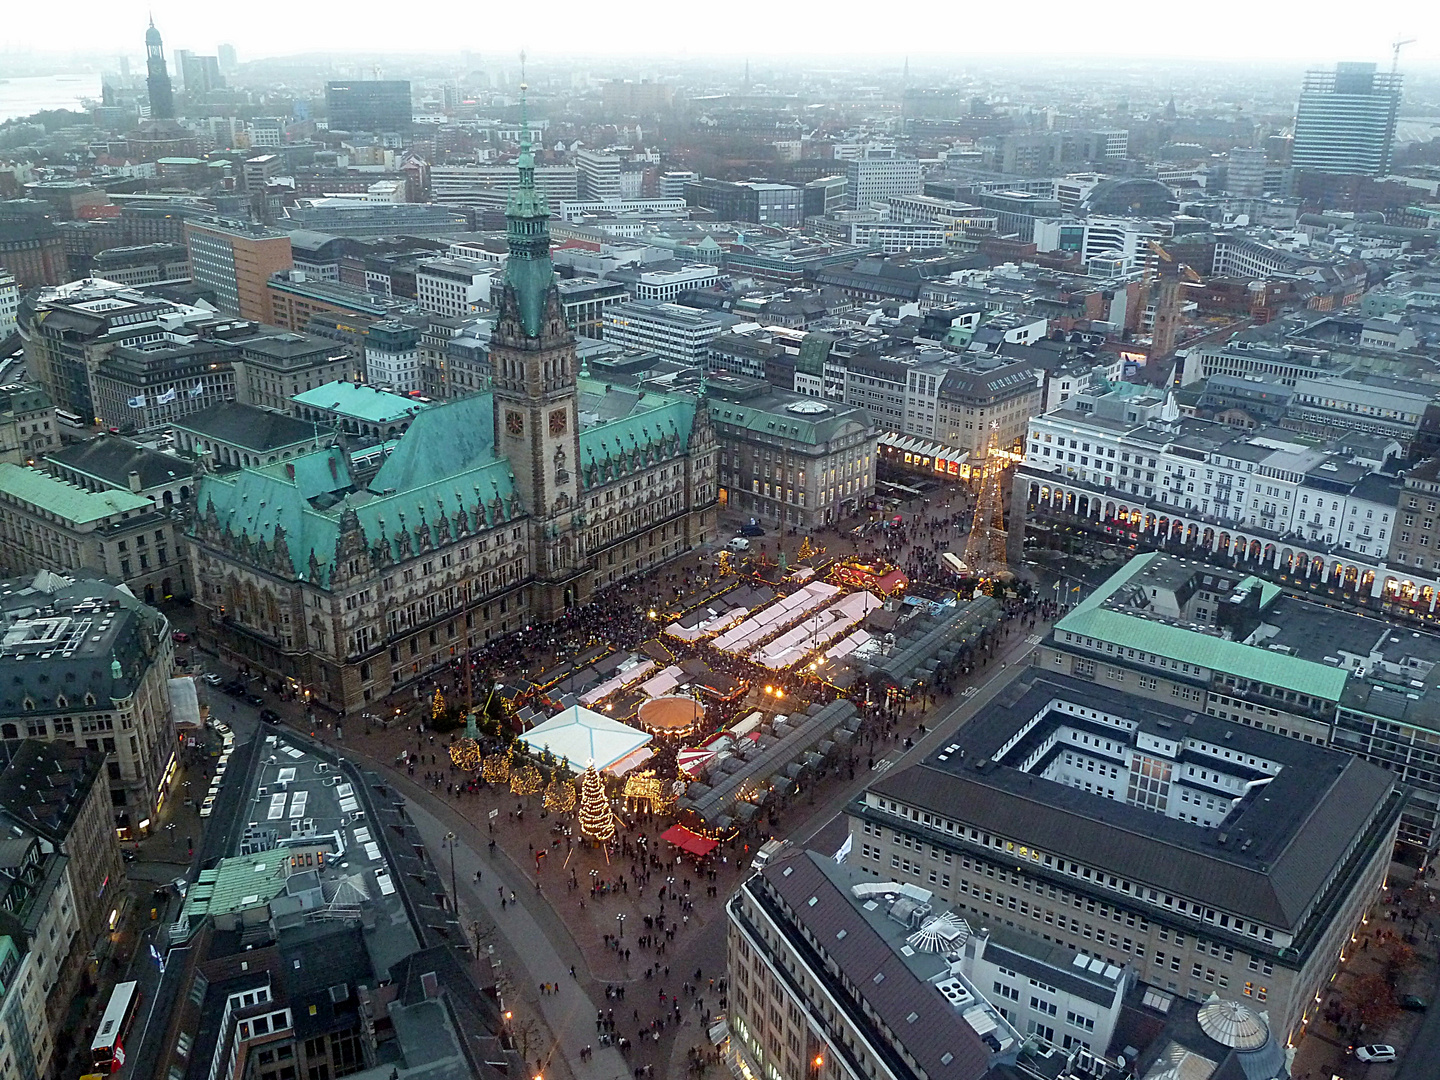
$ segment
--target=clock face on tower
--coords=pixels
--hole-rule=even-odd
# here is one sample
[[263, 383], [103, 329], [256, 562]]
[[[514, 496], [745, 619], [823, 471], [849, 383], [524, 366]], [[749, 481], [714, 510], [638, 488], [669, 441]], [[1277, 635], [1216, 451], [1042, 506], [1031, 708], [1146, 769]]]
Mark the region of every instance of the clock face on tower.
[[567, 411], [562, 409], [552, 411], [549, 415], [549, 432], [551, 436], [559, 436], [564, 435], [567, 429]]
[[520, 411], [512, 410], [506, 410], [506, 427], [508, 432], [512, 435], [519, 435], [523, 433], [523, 415]]

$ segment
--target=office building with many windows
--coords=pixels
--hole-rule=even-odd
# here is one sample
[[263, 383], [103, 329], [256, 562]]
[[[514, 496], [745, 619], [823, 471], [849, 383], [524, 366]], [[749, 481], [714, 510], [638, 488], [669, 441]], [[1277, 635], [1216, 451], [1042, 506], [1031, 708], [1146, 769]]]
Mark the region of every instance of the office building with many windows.
[[1297, 106], [1291, 163], [1295, 169], [1326, 173], [1383, 176], [1391, 170], [1403, 75], [1378, 70], [1374, 63], [1339, 63], [1333, 71], [1307, 71]]
[[411, 86], [409, 80], [358, 80], [326, 83], [326, 96], [329, 127], [333, 130], [375, 132], [409, 132], [413, 121]]
[[1215, 995], [1263, 1004], [1281, 1041], [1297, 1043], [1350, 938], [1380, 899], [1405, 795], [1387, 771], [1349, 754], [1212, 717], [1181, 704], [1166, 703], [1036, 668], [1022, 673], [980, 715], [920, 764], [885, 775], [848, 806], [853, 861], [876, 880], [894, 879], [926, 889], [976, 925], [1004, 925], [1120, 968], [1131, 967], [1144, 984], [1199, 1002]]
[[[167, 687], [174, 660], [169, 622], [158, 611], [139, 602], [131, 592], [105, 582], [40, 573], [0, 583], [0, 664], [5, 690], [0, 693], [0, 739], [34, 738], [86, 748], [105, 754], [112, 822], [122, 837], [137, 838], [149, 829], [173, 778], [177, 746]], [[94, 922], [94, 909], [86, 901], [86, 923]]]
[[[1037, 665], [1120, 691], [1184, 706], [1218, 718], [1303, 742], [1333, 745], [1381, 765], [1407, 786], [1408, 796], [1399, 831], [1401, 840], [1429, 850], [1440, 837], [1440, 637], [1428, 631], [1397, 633], [1391, 621], [1294, 596], [1240, 568], [1227, 569], [1152, 552], [1133, 559], [1059, 621], [1037, 650]], [[1392, 611], [1407, 604], [1403, 591], [1386, 585]]]
[[722, 503], [769, 523], [817, 529], [847, 513], [870, 503], [875, 490], [876, 427], [865, 409], [777, 389], [765, 381], [728, 374], [712, 375], [709, 385], [710, 416], [720, 443], [720, 483]]
[[721, 333], [744, 320], [726, 313], [701, 310], [658, 300], [631, 300], [605, 308], [603, 312], [603, 339], [626, 347], [650, 350], [667, 359], [698, 367], [705, 364], [710, 342]]
[[192, 279], [198, 287], [214, 291], [220, 312], [268, 324], [274, 323], [267, 284], [271, 275], [292, 268], [292, 254], [288, 234], [260, 225], [229, 222], [186, 220], [185, 237]]
[[1023, 1036], [949, 955], [969, 933], [962, 921], [931, 911], [932, 892], [908, 883], [880, 882], [816, 852], [798, 851], [771, 862], [738, 889], [726, 904], [729, 993], [729, 1064], [736, 1075], [785, 1080], [868, 1080], [872, 1078], [982, 1080], [996, 1064], [1013, 1065], [1022, 1050]]
[[846, 207], [850, 209], [864, 209], [875, 203], [885, 204], [891, 196], [921, 195], [923, 183], [919, 160], [902, 156], [891, 150], [874, 150], [857, 159], [846, 161]]

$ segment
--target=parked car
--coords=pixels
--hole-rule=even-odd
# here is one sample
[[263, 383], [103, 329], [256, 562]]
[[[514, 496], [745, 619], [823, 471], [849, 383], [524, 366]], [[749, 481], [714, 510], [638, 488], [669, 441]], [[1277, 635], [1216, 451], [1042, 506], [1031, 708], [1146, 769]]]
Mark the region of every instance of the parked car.
[[224, 684], [221, 688], [223, 692], [230, 696], [239, 697], [246, 694], [246, 687], [244, 683], [236, 680]]
[[264, 705], [264, 699], [257, 694], [246, 692], [243, 696], [245, 701], [252, 706], [260, 706]]
[[1411, 994], [1409, 995], [1403, 995], [1400, 999], [1400, 1004], [1403, 1010], [1417, 1012], [1424, 1012], [1428, 1007], [1428, 1003], [1424, 998]]
[[1382, 1044], [1370, 1044], [1355, 1048], [1354, 1053], [1357, 1059], [1363, 1062], [1394, 1062], [1396, 1058], [1396, 1052], [1393, 1046]]
[[185, 643], [190, 640], [190, 636], [187, 632], [179, 631], [172, 631], [172, 640], [179, 643]]
[[222, 685], [224, 681], [221, 676], [212, 672], [208, 672], [201, 675], [202, 681], [211, 686], [218, 686]]
[[752, 522], [741, 527], [739, 531], [739, 535], [745, 537], [758, 537], [766, 535], [763, 527]]
[[189, 662], [185, 657], [181, 656], [174, 657], [174, 663], [177, 668], [183, 669], [188, 668]]
[[750, 550], [750, 541], [746, 538], [737, 536], [728, 541], [727, 546], [729, 550], [737, 552], [746, 552]]
[[269, 708], [265, 708], [260, 711], [259, 716], [260, 720], [266, 723], [273, 724], [279, 724], [281, 721], [280, 715], [274, 710]]

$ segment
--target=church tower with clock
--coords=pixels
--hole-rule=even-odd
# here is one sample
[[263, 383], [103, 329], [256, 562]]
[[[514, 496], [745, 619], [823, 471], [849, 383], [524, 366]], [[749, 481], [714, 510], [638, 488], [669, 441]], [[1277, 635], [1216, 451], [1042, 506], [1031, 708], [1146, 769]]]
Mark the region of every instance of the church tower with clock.
[[518, 492], [531, 518], [531, 565], [535, 586], [530, 609], [537, 620], [546, 621], [589, 599], [590, 583], [583, 543], [585, 523], [580, 495], [579, 422], [577, 411], [577, 362], [575, 338], [564, 318], [550, 257], [549, 206], [534, 181], [535, 162], [524, 112], [525, 86], [522, 82], [522, 124], [519, 180], [506, 205], [508, 255], [498, 319], [491, 341], [495, 450], [509, 460]]

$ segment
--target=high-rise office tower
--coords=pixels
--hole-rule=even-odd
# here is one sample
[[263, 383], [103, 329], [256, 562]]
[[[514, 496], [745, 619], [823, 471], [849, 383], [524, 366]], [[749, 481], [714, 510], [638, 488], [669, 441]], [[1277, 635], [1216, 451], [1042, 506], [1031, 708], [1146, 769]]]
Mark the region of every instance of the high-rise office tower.
[[334, 130], [377, 132], [408, 132], [413, 118], [410, 81], [406, 80], [362, 80], [350, 82], [328, 82], [326, 91], [329, 127]]
[[162, 38], [152, 19], [146, 33], [147, 71], [147, 81], [150, 103], [150, 115], [152, 119], [174, 119], [175, 115], [173, 92], [164, 56]]
[[1307, 71], [1297, 108], [1292, 163], [1295, 169], [1336, 174], [1382, 175], [1391, 169], [1394, 137], [1403, 76], [1395, 72], [1379, 72], [1374, 63], [1339, 63], [1333, 71]]

